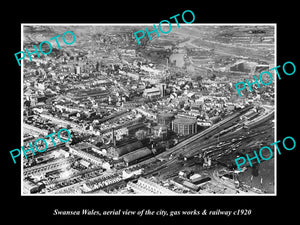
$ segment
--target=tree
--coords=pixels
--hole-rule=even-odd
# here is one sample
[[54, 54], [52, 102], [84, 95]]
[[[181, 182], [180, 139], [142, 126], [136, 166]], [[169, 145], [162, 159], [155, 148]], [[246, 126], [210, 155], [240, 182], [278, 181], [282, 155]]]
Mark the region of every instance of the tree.
[[147, 132], [145, 130], [139, 129], [141, 130], [136, 131], [135, 136], [138, 140], [142, 140], [146, 138], [147, 136]]

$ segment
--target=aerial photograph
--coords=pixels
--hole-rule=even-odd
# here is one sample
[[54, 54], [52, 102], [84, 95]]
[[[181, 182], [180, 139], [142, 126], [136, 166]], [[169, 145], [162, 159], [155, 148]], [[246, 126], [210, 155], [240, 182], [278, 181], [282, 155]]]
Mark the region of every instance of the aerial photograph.
[[[147, 33], [144, 29], [153, 30], [153, 24], [22, 24], [22, 47], [32, 54], [22, 60], [22, 137], [22, 146], [27, 150], [21, 161], [21, 194], [33, 196], [72, 195], [195, 195], [204, 196], [227, 195], [274, 195], [276, 191], [276, 169], [275, 150], [272, 158], [258, 162], [253, 152], [275, 141], [276, 75], [269, 85], [252, 85], [250, 91], [248, 87], [238, 93], [234, 84], [248, 80], [252, 83], [263, 71], [267, 71], [276, 66], [276, 24], [181, 24], [179, 28], [174, 23], [170, 33]], [[246, 156], [254, 160], [243, 163], [238, 169], [235, 159]], [[134, 32], [144, 31], [145, 35], [138, 43]], [[32, 150], [30, 146], [40, 149], [47, 149], [43, 151]], [[48, 143], [37, 141], [43, 139]]]

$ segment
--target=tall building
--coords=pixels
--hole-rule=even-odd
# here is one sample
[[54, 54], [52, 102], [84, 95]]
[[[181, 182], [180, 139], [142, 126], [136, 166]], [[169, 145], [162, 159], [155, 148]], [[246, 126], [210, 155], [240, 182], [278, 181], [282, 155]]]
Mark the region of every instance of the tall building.
[[88, 146], [84, 144], [76, 144], [78, 145], [71, 146], [70, 149], [70, 153], [71, 153], [80, 157], [94, 164], [98, 165], [102, 165], [103, 163], [103, 161], [100, 154], [92, 150], [92, 147]]
[[158, 86], [160, 90], [161, 96], [162, 97], [164, 97], [166, 93], [166, 84], [164, 83], [160, 83]]
[[128, 142], [122, 143], [122, 144], [118, 146], [118, 144], [116, 147], [112, 147], [108, 148], [108, 155], [111, 157], [115, 157], [117, 158], [128, 153], [143, 147], [143, 144], [139, 141], [134, 141], [136, 142], [132, 142], [126, 143]]

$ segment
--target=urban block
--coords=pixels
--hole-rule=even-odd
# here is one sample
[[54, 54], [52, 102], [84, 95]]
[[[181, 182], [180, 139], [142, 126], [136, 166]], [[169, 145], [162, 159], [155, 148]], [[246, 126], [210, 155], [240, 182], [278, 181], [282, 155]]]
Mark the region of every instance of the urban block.
[[[253, 152], [255, 156], [251, 158], [250, 159], [248, 154], [246, 154], [246, 156], [248, 161], [251, 168], [253, 166], [251, 161], [255, 159], [256, 159], [259, 164], [260, 162], [260, 161], [259, 156], [262, 160], [264, 160], [266, 161], [272, 158], [273, 156], [273, 152], [271, 148], [267, 146], [263, 146], [259, 151], [259, 155], [258, 157], [258, 155], [256, 151], [253, 151]], [[287, 150], [293, 150], [296, 146], [296, 142], [294, 138], [290, 136], [288, 136], [284, 138], [282, 142], [283, 147]], [[246, 163], [246, 158], [244, 157], [240, 157], [236, 159], [235, 160], [238, 170], [241, 171], [241, 170], [240, 166]], [[279, 140], [269, 145], [271, 146], [275, 145], [278, 153], [281, 155], [281, 152], [278, 146]], [[288, 139], [292, 140], [293, 144], [293, 146], [291, 147], [287, 147], [285, 142]], [[262, 154], [263, 150], [264, 151], [269, 151], [270, 153], [270, 154], [266, 159]], [[241, 159], [242, 159], [242, 161], [241, 163], [237, 162]], [[267, 150], [264, 150], [265, 149]]]
[[[266, 86], [271, 84], [273, 80], [272, 74], [271, 73], [267, 71], [263, 71], [259, 76], [259, 79], [261, 84]], [[294, 74], [296, 71], [296, 67], [294, 63], [289, 61], [288, 61], [283, 64], [282, 69], [285, 74], [289, 76]], [[246, 86], [245, 82], [240, 82], [235, 84], [235, 87], [237, 91], [239, 96], [241, 96], [241, 95], [240, 91], [245, 89], [246, 87]], [[258, 79], [254, 74], [254, 82], [251, 83], [250, 84], [248, 79], [246, 79], [246, 84], [247, 82], [248, 86], [251, 93], [254, 90], [250, 87], [255, 84], [256, 84], [258, 88], [260, 88], [259, 81], [258, 83]], [[270, 69], [270, 71], [275, 70], [280, 81], [281, 79], [281, 77], [279, 73], [278, 69], [280, 66], [280, 65]], [[291, 64], [293, 68], [293, 71], [289, 73], [289, 72], [286, 71], [286, 66], [287, 64]], [[270, 77], [270, 81], [268, 83], [264, 83], [262, 80], [263, 75], [264, 76], [268, 76]], [[243, 85], [242, 87], [238, 87], [239, 85]]]
[[[152, 40], [151, 36], [150, 34], [155, 32], [157, 35], [158, 38], [160, 36], [158, 30], [159, 29], [161, 33], [166, 34], [167, 34], [172, 31], [172, 26], [170, 22], [167, 20], [163, 20], [159, 23], [158, 28], [153, 24], [154, 30], [150, 31], [146, 28], [145, 29], [150, 40]], [[195, 14], [190, 10], [185, 10], [182, 14], [181, 16], [183, 21], [187, 24], [190, 24], [194, 22], [195, 18]], [[136, 39], [138, 44], [140, 45], [141, 44], [139, 40], [145, 37], [145, 32], [142, 30], [140, 30], [136, 32], [135, 31], [134, 35]], [[189, 12], [193, 17], [193, 18], [190, 22], [186, 21], [185, 17], [185, 13], [186, 13]], [[178, 23], [177, 17], [181, 15], [179, 14], [177, 14], [173, 16], [168, 19], [174, 19], [176, 23], [178, 28], [180, 28], [179, 21]], [[170, 28], [166, 31], [164, 31], [161, 27], [162, 23], [168, 23], [169, 27]], [[137, 33], [142, 33], [138, 38]]]
[[[57, 134], [58, 139], [63, 143], [64, 143], [68, 142], [71, 138], [71, 134], [69, 130], [65, 128], [63, 128], [59, 130]], [[46, 140], [42, 138], [38, 138], [34, 143], [34, 148], [35, 146], [36, 151], [40, 152], [44, 152], [47, 150], [48, 146], [47, 142]], [[14, 162], [15, 165], [16, 163], [15, 158], [20, 156], [21, 155], [21, 151], [19, 149], [15, 149], [10, 151], [10, 154]], [[35, 155], [34, 149], [31, 143], [29, 143], [30, 148], [26, 150], [25, 151], [23, 146], [21, 146], [21, 148], [23, 153], [26, 159], [27, 159], [27, 155], [26, 152], [31, 151], [32, 151], [32, 154]], [[60, 134], [62, 131], [66, 131], [68, 134], [68, 139], [66, 140], [62, 140]], [[55, 135], [55, 132], [45, 136], [45, 138], [50, 138], [52, 142], [54, 147], [56, 146], [55, 141], [54, 143], [53, 135]], [[37, 143], [40, 141], [44, 142], [45, 147], [42, 150], [37, 147]], [[13, 152], [17, 152], [16, 156], [15, 154], [14, 156]]]
[[[66, 45], [70, 45], [74, 43], [76, 39], [75, 34], [71, 31], [67, 31], [63, 33], [62, 38], [63, 41]], [[50, 42], [48, 41], [44, 41], [39, 44], [39, 49], [42, 54], [47, 55], [51, 53], [52, 51], [52, 46]], [[19, 66], [21, 66], [20, 61], [26, 57], [26, 53], [24, 51], [20, 51], [20, 52], [14, 54]], [[27, 48], [25, 50], [30, 60], [31, 62], [32, 60], [31, 55], [36, 54], [40, 59], [40, 55], [36, 46], [34, 44], [33, 46], [35, 50], [36, 51], [30, 52], [29, 52]], [[67, 42], [65, 39], [65, 35], [67, 34], [70, 33], [73, 37], [73, 41], [71, 42]], [[58, 49], [61, 49], [60, 45], [57, 39], [57, 38], [61, 36], [59, 35], [56, 36], [49, 39], [51, 40], [55, 40], [55, 41], [57, 45]], [[44, 52], [42, 49], [42, 47], [45, 43], [46, 44], [48, 45], [50, 49], [48, 52]], [[17, 54], [21, 54], [21, 56], [22, 57], [18, 58]]]

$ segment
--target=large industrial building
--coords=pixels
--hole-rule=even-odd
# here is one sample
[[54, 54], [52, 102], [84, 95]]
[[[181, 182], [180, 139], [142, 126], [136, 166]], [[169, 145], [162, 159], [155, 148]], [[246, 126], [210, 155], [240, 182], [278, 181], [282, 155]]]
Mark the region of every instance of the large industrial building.
[[136, 142], [128, 143], [123, 143], [122, 145], [114, 147], [110, 147], [108, 150], [108, 154], [110, 157], [114, 157], [117, 158], [128, 153], [143, 147], [143, 144], [139, 141], [134, 141]]
[[139, 149], [124, 155], [122, 157], [125, 162], [127, 166], [131, 165], [143, 159], [148, 158], [152, 156], [152, 152], [149, 148], [145, 147]]
[[76, 144], [78, 145], [70, 146], [70, 153], [71, 153], [80, 157], [92, 163], [97, 165], [101, 165], [103, 164], [103, 160], [100, 155], [100, 154], [93, 150], [92, 151], [92, 147], [89, 146], [84, 144]]
[[193, 119], [185, 118], [176, 118], [172, 123], [172, 130], [176, 133], [180, 135], [189, 135], [197, 133], [197, 121]]

